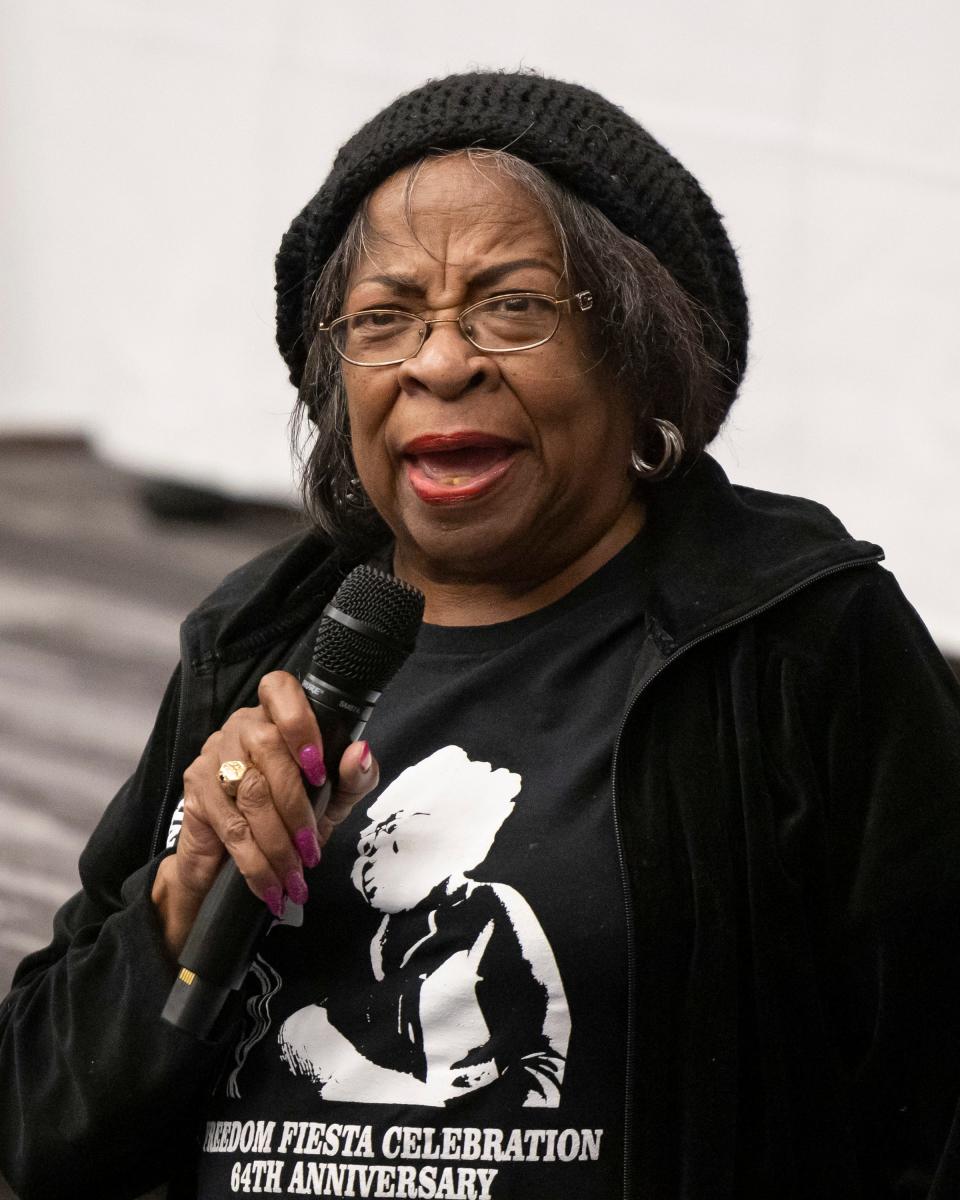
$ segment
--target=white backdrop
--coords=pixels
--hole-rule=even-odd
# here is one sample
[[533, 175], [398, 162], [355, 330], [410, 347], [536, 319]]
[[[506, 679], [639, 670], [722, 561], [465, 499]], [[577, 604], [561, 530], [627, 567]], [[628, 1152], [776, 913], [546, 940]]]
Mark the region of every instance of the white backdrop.
[[0, 244], [0, 423], [4, 427], [90, 430], [105, 454], [132, 467], [266, 496], [291, 494], [285, 427], [293, 395], [273, 343], [272, 255], [290, 218], [320, 183], [338, 144], [391, 97], [431, 76], [474, 67], [529, 66], [598, 88], [641, 120], [697, 174], [725, 216], [745, 272], [754, 320], [749, 380], [715, 451], [739, 482], [815, 496], [834, 508], [855, 534], [884, 543], [890, 563], [944, 648], [960, 653], [960, 595], [954, 463], [960, 455], [958, 284], [960, 277], [960, 74], [955, 69], [960, 13], [956, 0], [819, 0], [773, 5], [756, 0], [621, 4], [488, 0], [483, 5], [409, 0], [334, 5], [316, 0], [0, 0], [0, 143], [4, 221]]

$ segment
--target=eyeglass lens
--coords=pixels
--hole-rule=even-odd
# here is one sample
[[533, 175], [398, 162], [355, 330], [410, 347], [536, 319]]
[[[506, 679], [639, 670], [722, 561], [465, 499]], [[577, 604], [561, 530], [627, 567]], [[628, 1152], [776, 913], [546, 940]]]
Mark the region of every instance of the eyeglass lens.
[[[459, 325], [464, 335], [479, 349], [490, 351], [528, 349], [550, 338], [559, 324], [559, 308], [550, 298], [527, 295], [507, 295], [490, 298], [460, 316]], [[366, 365], [387, 364], [416, 355], [426, 335], [428, 325], [415, 315], [393, 310], [370, 310], [340, 319], [331, 326], [331, 335], [339, 352], [352, 361]]]

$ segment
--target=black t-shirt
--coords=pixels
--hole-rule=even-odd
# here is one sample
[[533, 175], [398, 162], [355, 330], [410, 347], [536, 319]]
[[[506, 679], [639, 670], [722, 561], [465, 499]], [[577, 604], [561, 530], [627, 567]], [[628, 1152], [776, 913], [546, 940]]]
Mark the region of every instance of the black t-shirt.
[[311, 899], [272, 928], [248, 978], [246, 1021], [232, 1057], [208, 1103], [198, 1168], [200, 1197], [254, 1194], [379, 1197], [606, 1198], [622, 1193], [627, 1000], [625, 881], [617, 847], [610, 778], [612, 754], [642, 633], [643, 535], [556, 604], [516, 620], [484, 627], [423, 626], [414, 651], [380, 701], [366, 731], [381, 766], [381, 785], [339, 828], [310, 879]]

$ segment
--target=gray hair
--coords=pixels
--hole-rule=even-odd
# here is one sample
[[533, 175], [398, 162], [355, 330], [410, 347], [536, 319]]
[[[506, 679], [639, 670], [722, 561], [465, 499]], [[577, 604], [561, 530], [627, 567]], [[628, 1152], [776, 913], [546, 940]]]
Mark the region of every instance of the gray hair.
[[[658, 462], [664, 448], [651, 418], [668, 419], [681, 431], [685, 458], [696, 457], [718, 432], [727, 410], [724, 370], [705, 348], [703, 324], [713, 319], [689, 297], [648, 248], [623, 233], [595, 207], [528, 162], [503, 150], [474, 149], [431, 152], [407, 171], [404, 196], [407, 219], [412, 220], [412, 197], [417, 178], [427, 160], [451, 154], [466, 155], [479, 170], [489, 167], [522, 187], [537, 203], [554, 230], [562, 256], [563, 273], [573, 290], [588, 290], [595, 296], [590, 325], [593, 351], [610, 366], [633, 400], [636, 416], [634, 449], [639, 458]], [[301, 466], [301, 491], [306, 514], [319, 529], [345, 548], [362, 554], [385, 540], [390, 533], [366, 496], [356, 474], [340, 359], [327, 337], [313, 333], [292, 422], [293, 448]], [[358, 209], [320, 275], [311, 303], [311, 328], [340, 314], [348, 279], [368, 248], [371, 229], [366, 200]]]

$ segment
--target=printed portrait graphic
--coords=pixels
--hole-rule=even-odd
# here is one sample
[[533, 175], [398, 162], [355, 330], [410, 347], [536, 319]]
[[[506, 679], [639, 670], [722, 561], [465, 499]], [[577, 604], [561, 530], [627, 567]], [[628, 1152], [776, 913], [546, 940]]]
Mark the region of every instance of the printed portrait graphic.
[[553, 952], [535, 913], [517, 889], [502, 883], [475, 880], [469, 874], [485, 861], [523, 786], [519, 774], [470, 759], [464, 750], [450, 744], [402, 772], [369, 807], [351, 874], [354, 887], [381, 919], [369, 947], [367, 977], [295, 1012], [281, 1025], [278, 1038], [282, 1058], [292, 1072], [311, 1081], [324, 1098], [358, 1102], [444, 1106], [481, 1089], [497, 1089], [501, 1099], [514, 1106], [557, 1107], [571, 1030], [567, 1001]]

